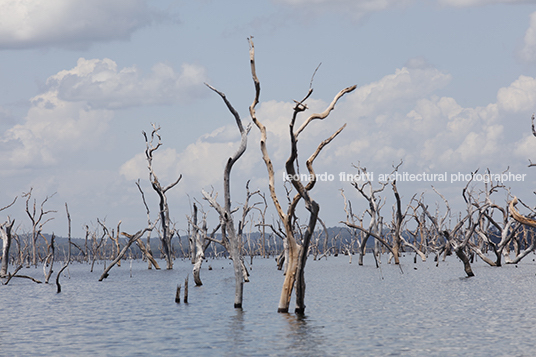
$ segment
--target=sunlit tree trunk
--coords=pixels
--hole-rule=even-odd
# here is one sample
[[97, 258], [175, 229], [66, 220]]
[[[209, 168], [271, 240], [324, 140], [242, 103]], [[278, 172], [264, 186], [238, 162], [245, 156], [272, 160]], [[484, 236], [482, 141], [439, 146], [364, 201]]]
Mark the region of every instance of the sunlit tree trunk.
[[[260, 82], [256, 74], [254, 48], [253, 41], [250, 37], [250, 60], [251, 72], [255, 88], [255, 94], [253, 102], [250, 107], [250, 115], [253, 121], [260, 131], [261, 135], [260, 145], [262, 154], [268, 173], [270, 195], [285, 229], [286, 252], [285, 257], [287, 267], [278, 308], [278, 312], [288, 312], [292, 290], [296, 284], [296, 312], [302, 314], [305, 309], [304, 299], [305, 293], [305, 286], [304, 271], [311, 237], [318, 217], [319, 205], [310, 197], [309, 193], [316, 183], [316, 176], [312, 167], [312, 163], [322, 149], [326, 145], [343, 130], [344, 125], [329, 138], [323, 141], [307, 161], [307, 166], [311, 179], [305, 187], [296, 174], [296, 169], [298, 154], [297, 142], [300, 134], [313, 120], [326, 118], [334, 108], [338, 100], [344, 95], [354, 90], [356, 86], [345, 88], [338, 93], [325, 111], [321, 113], [317, 113], [310, 115], [296, 131], [295, 126], [297, 115], [308, 108], [304, 103], [312, 93], [311, 88], [305, 97], [295, 105], [293, 115], [289, 127], [291, 150], [290, 155], [285, 164], [285, 168], [291, 183], [297, 192], [285, 213], [280, 204], [275, 191], [274, 169], [266, 147], [266, 127], [258, 120], [255, 109], [260, 97]], [[309, 224], [301, 246], [297, 244], [294, 235], [295, 212], [297, 205], [302, 199], [309, 213]]]

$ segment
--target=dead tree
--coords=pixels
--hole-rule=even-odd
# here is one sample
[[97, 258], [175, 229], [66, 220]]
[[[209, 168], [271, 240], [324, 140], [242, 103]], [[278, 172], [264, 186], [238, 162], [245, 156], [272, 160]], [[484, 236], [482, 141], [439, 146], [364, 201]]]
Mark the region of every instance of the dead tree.
[[[199, 232], [199, 227], [197, 226], [198, 222], [197, 221], [198, 217], [197, 213], [198, 213], [197, 205], [193, 202], [193, 211], [191, 219], [192, 221], [188, 226], [188, 253], [192, 264], [195, 264], [196, 260], [196, 242], [200, 233]], [[190, 217], [187, 217], [189, 220], [190, 222]], [[195, 275], [194, 278], [195, 281]]]
[[[112, 242], [112, 248], [111, 255], [110, 259], [113, 260], [116, 258], [120, 251], [120, 237], [119, 239], [120, 231], [120, 226], [122, 222], [123, 221], [119, 221], [117, 227], [117, 233], [115, 233], [113, 228], [111, 232], [106, 225], [105, 222], [101, 222], [98, 218], [97, 220], [98, 224], [102, 227], [103, 235], [110, 239]], [[121, 260], [120, 259], [117, 263], [117, 264], [120, 268], [121, 264]]]
[[65, 261], [63, 266], [58, 273], [56, 277], [57, 294], [61, 292], [61, 290], [60, 277], [63, 271], [69, 266], [71, 259], [71, 219], [67, 203], [65, 203], [66, 212], [68, 223], [68, 255], [66, 260]]
[[[385, 203], [385, 200], [382, 204], [382, 199], [376, 195], [382, 192], [389, 182], [380, 183], [379, 188], [374, 189], [370, 178], [368, 175], [366, 168], [357, 167], [359, 176], [364, 179], [362, 184], [360, 185], [358, 181], [353, 181], [352, 186], [368, 201], [369, 207], [365, 212], [371, 217], [367, 231], [375, 235], [380, 236], [380, 229], [381, 216], [380, 211]], [[359, 256], [358, 261], [358, 265], [363, 265], [363, 258], [366, 252], [367, 241], [372, 235], [362, 232], [364, 236], [358, 243]], [[345, 221], [356, 225], [356, 217], [352, 210], [350, 201], [347, 201], [343, 191], [342, 194], [345, 201], [345, 211], [347, 215], [347, 220]], [[375, 242], [379, 242], [376, 239]]]
[[[491, 182], [489, 188], [486, 182], [485, 189], [485, 197], [483, 201], [473, 200], [473, 205], [481, 209], [483, 213], [481, 221], [476, 230], [477, 235], [487, 246], [491, 247], [496, 257], [494, 261], [483, 254], [476, 244], [471, 244], [471, 249], [489, 265], [498, 267], [502, 265], [502, 261], [501, 257], [504, 255], [506, 264], [512, 262], [508, 254], [508, 249], [518, 230], [521, 224], [515, 220], [509, 211], [513, 206], [502, 207], [494, 203], [491, 199], [491, 194], [495, 192], [500, 188], [505, 188], [502, 184], [495, 185]], [[494, 243], [490, 236], [498, 234], [500, 238], [499, 243]], [[494, 212], [499, 212], [500, 219], [494, 218]], [[485, 209], [480, 208], [485, 204]]]
[[9, 263], [9, 253], [12, 240], [12, 229], [15, 221], [8, 217], [7, 221], [1, 224], [0, 225], [0, 237], [3, 243], [2, 248], [2, 264], [0, 270], [0, 278], [7, 276], [8, 267]]
[[244, 266], [241, 248], [241, 242], [242, 238], [239, 232], [235, 228], [231, 203], [230, 185], [231, 171], [233, 166], [246, 150], [247, 146], [247, 136], [250, 130], [251, 125], [244, 127], [241, 119], [238, 113], [227, 99], [224, 93], [219, 91], [206, 83], [206, 85], [220, 96], [233, 116], [241, 136], [241, 141], [237, 152], [228, 159], [224, 171], [223, 185], [224, 187], [224, 206], [222, 207], [216, 200], [214, 196], [203, 190], [203, 196], [218, 213], [220, 218], [222, 238], [221, 243], [229, 253], [233, 263], [235, 278], [235, 295], [234, 308], [242, 308], [244, 276], [247, 276], [247, 271]]
[[[157, 262], [154, 258], [151, 247], [150, 242], [151, 231], [147, 231], [146, 246], [144, 244], [141, 239], [141, 238], [136, 241], [137, 246], [138, 246], [144, 255], [147, 259], [148, 263], [148, 269], [151, 270], [153, 265], [157, 270], [160, 270], [159, 264]], [[136, 184], [140, 192], [144, 205], [146, 209], [147, 217], [147, 226], [151, 226], [150, 210], [146, 202], [144, 193], [140, 185], [139, 179]], [[117, 231], [119, 235], [119, 226]]]
[[[467, 212], [465, 216], [459, 220], [453, 229], [449, 230], [444, 227], [445, 221], [450, 211], [448, 201], [440, 194], [447, 207], [447, 212], [441, 221], [436, 220], [428, 211], [424, 205], [421, 206], [438, 231], [445, 240], [445, 244], [442, 249], [447, 249], [448, 246], [452, 247], [455, 253], [464, 265], [464, 270], [468, 277], [474, 276], [467, 253], [470, 249], [469, 243], [471, 238], [476, 234], [476, 230], [479, 224], [481, 218], [484, 214], [485, 209], [489, 206], [487, 203], [481, 206], [475, 205], [473, 196], [469, 190], [469, 186], [472, 181], [470, 179], [462, 191], [462, 195], [467, 205]], [[467, 222], [467, 226], [463, 229], [462, 228]], [[476, 214], [477, 218], [473, 218]]]
[[[354, 90], [357, 86], [352, 86], [344, 89], [339, 92], [324, 112], [309, 116], [296, 131], [295, 127], [298, 114], [305, 111], [307, 107], [304, 103], [312, 93], [311, 87], [306, 96], [295, 105], [289, 127], [291, 150], [290, 155], [285, 165], [286, 171], [292, 185], [297, 192], [285, 213], [277, 197], [275, 189], [275, 182], [273, 165], [268, 154], [266, 143], [267, 139], [266, 128], [257, 118], [255, 109], [260, 97], [260, 82], [256, 74], [253, 39], [249, 38], [250, 48], [250, 65], [255, 88], [255, 94], [253, 102], [250, 108], [250, 115], [253, 121], [260, 131], [261, 135], [261, 150], [268, 173], [270, 195], [285, 229], [285, 248], [288, 253], [286, 273], [279, 304], [278, 312], [288, 312], [291, 296], [294, 286], [296, 290], [296, 313], [303, 313], [305, 309], [304, 299], [305, 293], [305, 286], [304, 271], [310, 240], [316, 224], [319, 211], [319, 204], [311, 198], [310, 193], [316, 182], [316, 176], [312, 165], [314, 160], [323, 148], [337, 135], [343, 130], [344, 125], [330, 137], [322, 142], [306, 163], [311, 179], [305, 186], [301, 181], [296, 169], [298, 153], [297, 141], [300, 134], [315, 119], [325, 119], [331, 112], [340, 98], [344, 95]], [[308, 226], [300, 246], [294, 235], [295, 211], [298, 204], [303, 199], [306, 208], [309, 212]]]
[[202, 211], [202, 224], [199, 226], [197, 221], [198, 209], [195, 203], [193, 205], [193, 212], [192, 217], [187, 217], [188, 220], [193, 229], [192, 237], [189, 237], [193, 243], [190, 253], [194, 258], [193, 276], [196, 286], [200, 286], [203, 285], [200, 277], [200, 274], [202, 263], [205, 258], [205, 252], [211, 242], [215, 240], [214, 236], [221, 226], [220, 224], [215, 228], [209, 237], [207, 227], [206, 212]]
[[128, 250], [132, 244], [138, 240], [148, 231], [154, 229], [154, 225], [153, 225], [137, 232], [133, 235], [124, 232], [120, 233], [129, 239], [123, 248], [112, 262], [108, 266], [104, 271], [100, 277], [99, 281], [106, 279], [109, 275], [109, 271], [119, 262]]
[[[403, 214], [401, 200], [396, 184], [396, 179], [392, 183], [392, 187], [395, 197], [396, 202], [393, 214], [393, 238], [394, 242], [393, 246], [393, 250], [399, 254], [402, 245], [410, 248], [421, 257], [422, 261], [426, 261], [426, 255], [421, 251], [420, 251], [416, 245], [412, 243], [407, 241], [402, 234], [403, 230], [404, 222], [405, 218], [408, 214], [409, 209], [413, 208], [411, 203], [415, 201], [415, 194], [411, 199]], [[395, 264], [399, 264], [398, 260], [395, 254]]]
[[[248, 180], [246, 184], [246, 198], [245, 202], [242, 207], [242, 216], [238, 223], [238, 234], [242, 237], [244, 237], [244, 229], [248, 222], [248, 217], [253, 210], [256, 210], [260, 212], [262, 221], [261, 220], [261, 224], [263, 224], [264, 217], [263, 212], [258, 206], [264, 202], [256, 202], [250, 205], [250, 200], [254, 197], [258, 195], [262, 197], [259, 190], [254, 191], [250, 191], [249, 186], [250, 181]], [[251, 226], [253, 226], [253, 217], [250, 217], [250, 229], [247, 235], [248, 248], [251, 262], [254, 254], [251, 249], [251, 242], [250, 238], [251, 230]]]
[[106, 232], [103, 232], [99, 240], [97, 239], [97, 235], [100, 234], [98, 228], [95, 228], [94, 231], [90, 232], [89, 228], [86, 224], [85, 228], [86, 230], [86, 241], [90, 235], [91, 237], [91, 254], [92, 252], [91, 261], [91, 265], [90, 272], [93, 272], [93, 270], [95, 262], [99, 256], [99, 251], [101, 247], [105, 241], [106, 236]]
[[[166, 192], [178, 184], [183, 175], [179, 175], [178, 179], [174, 182], [165, 187], [162, 186], [154, 171], [152, 163], [154, 152], [162, 145], [161, 138], [159, 133], [160, 127], [157, 128], [155, 124], [152, 124], [153, 128], [150, 138], [150, 140], [145, 132], [143, 132], [146, 144], [145, 154], [148, 165], [149, 175], [149, 179], [154, 190], [157, 194], [159, 198], [159, 213], [161, 225], [161, 233], [160, 237], [162, 245], [164, 257], [166, 261], [166, 269], [173, 269], [172, 243], [172, 239], [176, 232], [176, 231], [171, 223], [167, 199]], [[155, 139], [159, 140], [156, 144], [154, 143]]]
[[30, 188], [29, 192], [23, 194], [22, 197], [26, 197], [26, 212], [32, 224], [31, 242], [32, 252], [32, 264], [37, 267], [37, 260], [38, 256], [37, 251], [37, 240], [41, 234], [42, 231], [45, 224], [55, 218], [52, 217], [46, 219], [46, 216], [57, 211], [51, 210], [45, 210], [44, 206], [51, 197], [55, 195], [47, 196], [41, 203], [40, 208], [38, 213], [36, 205], [36, 201], [34, 198], [32, 207], [30, 209], [30, 202], [33, 188]]
[[[536, 221], [532, 218], [521, 215], [516, 209], [515, 206], [517, 205], [518, 201], [517, 197], [514, 197], [509, 204], [510, 213], [515, 220], [521, 224], [532, 228], [536, 228]], [[536, 238], [532, 236], [532, 241], [529, 247], [526, 248], [522, 253], [518, 254], [512, 263], [516, 264], [527, 255], [531, 252], [534, 251], [535, 247]]]
[[[12, 230], [15, 220], [12, 220], [8, 215], [7, 221], [6, 221], [0, 225], [0, 237], [2, 240], [2, 263], [0, 269], [0, 278], [7, 276], [7, 272], [9, 263], [9, 254], [13, 236], [12, 235]], [[0, 209], [2, 211], [12, 206], [16, 202], [17, 198], [16, 196], [12, 203]]]
[[[53, 272], [53, 268], [55, 253], [55, 234], [53, 233], [51, 237], [50, 245], [48, 242], [45, 237], [41, 235], [45, 241], [47, 245], [47, 255], [45, 258], [43, 265], [43, 269], [45, 277], [45, 283], [48, 284], [50, 278]], [[47, 273], [46, 269], [47, 265], [49, 265], [49, 269]]]

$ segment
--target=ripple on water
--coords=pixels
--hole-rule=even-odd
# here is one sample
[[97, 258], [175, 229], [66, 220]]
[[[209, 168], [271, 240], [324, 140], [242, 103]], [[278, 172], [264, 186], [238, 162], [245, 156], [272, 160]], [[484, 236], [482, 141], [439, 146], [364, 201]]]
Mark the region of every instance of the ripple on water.
[[[55, 294], [55, 285], [39, 285], [20, 279], [0, 288], [0, 335], [0, 354], [20, 356], [76, 355], [81, 356], [107, 355], [111, 356], [162, 355], [224, 355], [228, 356], [305, 355], [311, 356], [362, 355], [426, 356], [431, 355], [531, 355], [534, 349], [533, 337], [536, 329], [536, 317], [533, 313], [536, 288], [536, 266], [533, 262], [496, 268], [479, 263], [474, 264], [475, 278], [465, 279], [461, 263], [454, 258], [437, 265], [432, 261], [414, 264], [410, 256], [402, 260], [401, 268], [384, 262], [378, 270], [369, 254], [363, 266], [348, 263], [347, 257], [330, 258], [319, 261], [308, 260], [306, 271], [306, 316], [276, 313], [283, 276], [275, 267], [273, 259], [254, 259], [250, 282], [244, 285], [244, 310], [233, 309], [234, 282], [232, 268], [227, 260], [211, 260], [212, 271], [205, 262], [202, 272], [203, 287], [194, 287], [190, 278], [189, 303], [175, 304], [174, 299], [177, 284], [183, 284], [192, 267], [188, 261], [177, 260], [173, 271], [146, 270], [146, 263], [134, 262], [131, 279], [129, 263], [113, 269], [108, 280], [97, 282], [104, 265], [96, 265], [92, 274], [87, 265], [73, 264], [61, 279], [63, 289], [61, 294]], [[41, 270], [29, 269], [25, 274], [38, 276]]]

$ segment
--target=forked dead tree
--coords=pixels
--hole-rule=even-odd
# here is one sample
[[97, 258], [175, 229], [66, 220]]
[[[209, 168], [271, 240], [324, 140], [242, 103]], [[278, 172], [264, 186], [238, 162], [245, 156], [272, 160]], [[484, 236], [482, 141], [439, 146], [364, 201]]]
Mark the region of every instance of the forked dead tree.
[[[146, 144], [145, 156], [148, 164], [149, 178], [152, 186], [159, 198], [159, 213], [161, 225], [161, 233], [160, 237], [162, 245], [164, 257], [166, 261], [166, 269], [173, 269], [172, 243], [172, 239], [176, 232], [171, 222], [167, 200], [166, 192], [178, 184], [182, 177], [180, 174], [176, 181], [163, 188], [160, 182], [154, 171], [152, 162], [154, 153], [162, 144], [161, 137], [159, 133], [160, 127], [156, 127], [156, 125], [152, 123], [153, 129], [150, 136], [150, 140], [145, 132], [143, 132]], [[155, 138], [158, 141], [155, 145]]]
[[193, 276], [196, 286], [200, 286], [203, 285], [200, 277], [200, 274], [202, 263], [205, 258], [205, 252], [211, 241], [215, 241], [214, 237], [216, 233], [220, 228], [222, 224], [218, 224], [209, 237], [208, 233], [206, 212], [202, 211], [201, 213], [202, 217], [202, 223], [198, 226], [198, 207], [194, 202], [192, 217], [187, 217], [188, 220], [193, 229], [190, 235], [191, 244], [190, 253], [193, 258], [192, 260], [194, 265], [193, 270]]
[[99, 281], [106, 279], [109, 275], [109, 271], [121, 260], [132, 244], [139, 240], [147, 231], [154, 229], [154, 223], [153, 225], [145, 228], [137, 232], [133, 235], [123, 232], [121, 234], [129, 239], [123, 248], [112, 262], [108, 266], [104, 271], [100, 277]]
[[204, 197], [219, 214], [221, 225], [221, 234], [222, 238], [221, 243], [229, 253], [233, 263], [235, 278], [235, 295], [234, 308], [242, 308], [243, 296], [243, 289], [244, 277], [248, 275], [244, 266], [241, 248], [241, 235], [236, 229], [234, 224], [230, 190], [231, 171], [233, 166], [246, 150], [247, 146], [247, 136], [250, 130], [251, 125], [244, 127], [241, 119], [238, 113], [227, 99], [224, 93], [219, 91], [206, 83], [206, 85], [220, 96], [233, 116], [241, 136], [240, 146], [234, 155], [228, 158], [224, 171], [223, 185], [224, 187], [224, 205], [223, 207], [217, 202], [215, 197], [203, 190], [202, 192]]
[[[123, 221], [119, 221], [117, 225], [117, 229], [115, 234], [113, 229], [110, 231], [106, 225], [105, 221], [100, 221], [97, 217], [97, 221], [99, 225], [100, 225], [102, 229], [104, 234], [112, 241], [112, 252], [111, 258], [112, 260], [116, 258], [120, 251], [120, 226], [122, 222]], [[116, 265], [121, 266], [121, 260], [120, 259]]]
[[475, 200], [469, 188], [472, 181], [470, 179], [462, 191], [462, 195], [467, 205], [467, 212], [465, 216], [460, 218], [453, 229], [446, 228], [446, 219], [449, 215], [450, 211], [450, 207], [447, 200], [440, 194], [436, 191], [444, 201], [447, 208], [445, 215], [441, 220], [438, 220], [429, 213], [426, 206], [421, 203], [421, 207], [434, 226], [437, 231], [445, 240], [445, 243], [442, 249], [446, 251], [447, 247], [452, 247], [455, 253], [464, 265], [464, 270], [468, 277], [474, 276], [469, 257], [466, 255], [470, 250], [470, 240], [477, 234], [476, 230], [485, 211], [489, 206], [488, 202], [481, 206], [474, 204]]
[[[276, 194], [275, 187], [274, 168], [268, 153], [266, 144], [267, 138], [266, 128], [257, 118], [255, 109], [260, 97], [260, 82], [256, 74], [254, 45], [252, 38], [249, 38], [251, 71], [255, 89], [255, 96], [250, 109], [250, 115], [261, 134], [260, 146], [264, 162], [268, 171], [270, 195], [285, 229], [285, 247], [287, 260], [285, 278], [278, 308], [278, 312], [288, 312], [293, 288], [296, 287], [296, 313], [303, 314], [305, 310], [304, 298], [305, 294], [305, 283], [304, 272], [310, 241], [314, 231], [320, 207], [317, 202], [312, 199], [310, 193], [316, 182], [316, 176], [312, 165], [315, 159], [324, 147], [332, 141], [344, 128], [343, 126], [327, 139], [320, 143], [316, 150], [307, 160], [306, 164], [311, 180], [306, 184], [302, 183], [298, 174], [297, 176], [298, 140], [299, 136], [313, 120], [326, 118], [331, 113], [339, 99], [346, 94], [354, 90], [357, 86], [351, 86], [340, 91], [327, 108], [323, 112], [310, 115], [296, 131], [295, 127], [298, 113], [304, 112], [307, 108], [305, 102], [313, 92], [311, 87], [306, 96], [294, 106], [292, 117], [289, 126], [290, 141], [291, 147], [290, 155], [285, 164], [286, 171], [293, 187], [297, 192], [285, 213]], [[303, 236], [301, 246], [295, 238], [295, 213], [298, 204], [302, 199], [309, 214], [307, 229]]]
[[[491, 248], [497, 258], [493, 260], [483, 254], [476, 244], [471, 244], [470, 247], [481, 259], [490, 265], [498, 267], [502, 265], [501, 258], [504, 254], [506, 264], [512, 262], [509, 257], [507, 251], [521, 224], [512, 217], [509, 212], [511, 206], [502, 207], [494, 203], [490, 196], [500, 188], [504, 188], [503, 184], [494, 184], [491, 182], [485, 184], [485, 189], [483, 193], [485, 197], [482, 201], [473, 200], [473, 205], [479, 208], [486, 204], [486, 209], [482, 209], [483, 215], [477, 228], [476, 233], [483, 244]], [[500, 236], [500, 241], [496, 244], [491, 237], [494, 235]], [[499, 219], [494, 215], [495, 211], [499, 213]]]
[[[358, 171], [358, 175], [362, 178], [361, 183], [358, 181], [353, 181], [352, 186], [368, 201], [369, 207], [366, 212], [370, 217], [369, 225], [366, 233], [361, 231], [363, 235], [362, 239], [358, 243], [359, 254], [358, 263], [359, 265], [363, 265], [363, 258], [366, 252], [367, 241], [372, 236], [381, 236], [381, 220], [382, 222], [380, 211], [385, 203], [384, 199], [382, 204], [382, 198], [378, 196], [384, 189], [387, 185], [388, 181], [379, 183], [379, 187], [374, 190], [371, 178], [368, 174], [366, 168], [357, 167]], [[351, 204], [346, 198], [343, 191], [342, 193], [345, 203], [345, 210], [347, 217], [346, 222], [342, 222], [350, 227], [357, 225], [357, 218], [352, 211]], [[375, 257], [378, 258], [375, 250]], [[361, 222], [358, 226], [362, 226]], [[377, 239], [375, 242], [379, 242]]]
[[31, 242], [32, 254], [32, 264], [37, 267], [37, 261], [38, 257], [37, 250], [37, 240], [41, 234], [45, 224], [55, 218], [51, 217], [47, 218], [47, 215], [57, 212], [54, 210], [45, 210], [44, 207], [47, 202], [54, 194], [50, 197], [48, 196], [41, 202], [40, 207], [38, 212], [36, 205], [36, 199], [33, 200], [33, 204], [31, 206], [29, 201], [31, 201], [33, 188], [30, 188], [29, 192], [23, 194], [22, 197], [26, 197], [26, 212], [32, 224]]
[[415, 252], [421, 257], [422, 261], [426, 261], [426, 255], [421, 251], [420, 251], [416, 245], [412, 243], [407, 241], [402, 234], [404, 230], [404, 221], [407, 215], [410, 208], [413, 208], [411, 203], [415, 201], [415, 194], [411, 199], [409, 203], [404, 212], [402, 212], [402, 207], [401, 198], [396, 185], [396, 179], [392, 183], [392, 187], [396, 202], [393, 211], [393, 222], [392, 226], [393, 236], [393, 248], [395, 260], [395, 264], [399, 264], [398, 255], [399, 257], [402, 245], [411, 248]]

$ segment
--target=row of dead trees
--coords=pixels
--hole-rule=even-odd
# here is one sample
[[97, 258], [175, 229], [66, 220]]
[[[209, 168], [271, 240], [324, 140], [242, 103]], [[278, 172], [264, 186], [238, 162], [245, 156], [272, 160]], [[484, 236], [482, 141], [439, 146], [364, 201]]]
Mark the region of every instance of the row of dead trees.
[[[536, 249], [536, 222], [532, 217], [536, 212], [523, 204], [530, 213], [527, 217], [517, 211], [516, 206], [520, 201], [512, 195], [507, 187], [499, 182], [490, 181], [476, 185], [471, 178], [460, 193], [466, 205], [466, 210], [455, 215], [445, 197], [432, 186], [433, 190], [442, 203], [431, 209], [424, 200], [424, 195], [413, 195], [404, 205], [398, 190], [396, 180], [376, 183], [376, 188], [371, 180], [352, 183], [359, 196], [368, 202], [368, 208], [360, 215], [354, 213], [351, 202], [341, 189], [347, 219], [341, 222], [351, 230], [351, 240], [345, 243], [345, 251], [358, 253], [358, 264], [362, 265], [369, 240], [374, 239], [372, 251], [377, 265], [381, 262], [381, 253], [389, 252], [389, 261], [399, 265], [400, 253], [404, 251], [414, 253], [424, 262], [431, 254], [437, 262], [454, 253], [462, 262], [467, 276], [474, 276], [470, 263], [477, 257], [491, 266], [499, 267], [505, 264], [516, 264]], [[391, 208], [391, 219], [387, 222], [381, 212], [385, 204], [389, 187], [396, 201]], [[497, 204], [493, 197], [503, 194], [503, 204]], [[366, 173], [366, 168], [356, 167], [359, 173]], [[393, 172], [399, 169], [400, 163]], [[476, 170], [471, 177], [476, 175]]]

